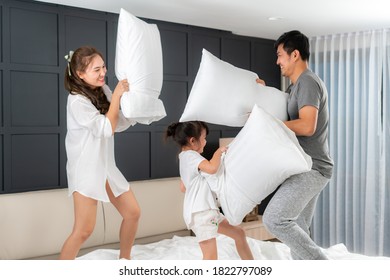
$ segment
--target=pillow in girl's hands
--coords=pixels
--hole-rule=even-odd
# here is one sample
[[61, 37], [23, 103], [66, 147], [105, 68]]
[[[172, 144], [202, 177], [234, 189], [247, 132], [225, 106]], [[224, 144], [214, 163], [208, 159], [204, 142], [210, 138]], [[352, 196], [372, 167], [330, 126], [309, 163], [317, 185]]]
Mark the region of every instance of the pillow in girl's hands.
[[139, 19], [121, 8], [118, 23], [117, 40], [116, 45], [115, 72], [118, 80], [128, 79], [130, 86], [130, 91], [123, 94], [121, 100], [121, 109], [125, 117], [136, 121], [143, 124], [149, 124], [154, 121], [157, 121], [166, 116], [165, 108], [159, 97], [161, 91], [163, 78], [162, 53], [159, 30], [155, 24], [149, 24]]
[[271, 193], [285, 180], [292, 175], [308, 171], [312, 168], [312, 158], [306, 154], [301, 147], [294, 133], [289, 129], [282, 122], [266, 112], [260, 106], [255, 105], [247, 122], [229, 146], [223, 161], [224, 169], [224, 176], [221, 176], [223, 181], [220, 185], [220, 189], [216, 191], [224, 214], [230, 223], [234, 225], [241, 223], [244, 217], [258, 204]]
[[257, 75], [253, 72], [236, 67], [219, 59], [203, 48], [201, 63], [187, 102], [186, 106], [180, 120], [182, 122], [187, 121], [198, 120], [216, 124], [238, 127], [243, 127], [255, 103], [276, 117], [281, 120], [287, 120], [287, 94], [275, 88], [261, 85], [256, 82]]

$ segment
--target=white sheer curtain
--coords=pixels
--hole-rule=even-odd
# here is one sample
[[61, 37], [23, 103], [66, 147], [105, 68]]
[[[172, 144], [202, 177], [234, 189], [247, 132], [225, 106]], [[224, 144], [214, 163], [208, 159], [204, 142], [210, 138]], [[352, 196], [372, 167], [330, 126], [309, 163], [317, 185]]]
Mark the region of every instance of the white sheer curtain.
[[344, 243], [350, 251], [370, 255], [383, 255], [390, 256], [390, 87], [390, 29], [310, 38], [311, 49], [310, 68], [323, 79], [328, 89], [330, 114], [329, 139], [330, 151], [335, 163], [333, 176], [328, 186], [321, 195], [317, 207], [312, 228], [313, 239], [320, 245], [325, 247], [339, 243]]

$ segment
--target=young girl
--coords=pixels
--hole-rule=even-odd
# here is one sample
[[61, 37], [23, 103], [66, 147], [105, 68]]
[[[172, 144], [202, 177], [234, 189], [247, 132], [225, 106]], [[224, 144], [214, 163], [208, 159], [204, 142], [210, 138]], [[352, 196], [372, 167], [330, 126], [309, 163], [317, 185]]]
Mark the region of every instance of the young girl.
[[174, 123], [169, 126], [166, 133], [166, 137], [172, 137], [175, 142], [181, 147], [181, 152], [179, 156], [180, 163], [181, 189], [185, 194], [183, 210], [183, 216], [188, 228], [192, 230], [196, 236], [203, 254], [203, 259], [217, 259], [218, 256], [216, 239], [218, 232], [234, 239], [238, 253], [242, 259], [254, 259], [246, 239], [245, 232], [239, 227], [230, 225], [223, 215], [221, 214], [217, 205], [216, 200], [207, 182], [207, 178], [216, 173], [219, 167], [222, 153], [226, 151], [226, 147], [222, 147], [217, 150], [210, 161], [204, 158], [201, 154], [206, 144], [206, 136], [208, 133], [208, 127], [204, 122], [196, 121], [189, 121], [191, 122]]
[[122, 94], [130, 89], [127, 80], [119, 81], [112, 94], [105, 82], [106, 68], [102, 55], [93, 47], [81, 47], [74, 52], [66, 56], [68, 63], [65, 74], [65, 87], [69, 92], [67, 107], [67, 133], [65, 141], [67, 156], [67, 171], [69, 194], [73, 196], [75, 216], [74, 226], [72, 232], [65, 242], [61, 252], [60, 259], [75, 259], [81, 246], [92, 233], [96, 222], [97, 201], [110, 202], [114, 205], [123, 218], [120, 230], [120, 258], [130, 259], [131, 249], [134, 241], [140, 215], [140, 209], [127, 181], [116, 166], [114, 155], [114, 133], [125, 130], [134, 123], [123, 116], [119, 109], [120, 101]]

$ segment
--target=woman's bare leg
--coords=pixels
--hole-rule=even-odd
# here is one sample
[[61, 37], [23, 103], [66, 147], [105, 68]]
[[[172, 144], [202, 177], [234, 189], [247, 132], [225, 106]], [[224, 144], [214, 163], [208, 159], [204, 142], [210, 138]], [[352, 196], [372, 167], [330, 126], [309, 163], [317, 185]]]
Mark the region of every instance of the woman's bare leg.
[[65, 242], [61, 250], [60, 259], [75, 259], [82, 245], [88, 238], [92, 233], [96, 223], [97, 201], [88, 197], [84, 196], [77, 192], [73, 192], [74, 210], [74, 226], [72, 232]]
[[124, 193], [117, 197], [114, 196], [107, 181], [106, 186], [106, 190], [111, 202], [119, 212], [123, 219], [121, 224], [119, 236], [120, 238], [120, 253], [119, 258], [131, 259], [131, 250], [134, 243], [135, 237], [137, 231], [139, 218], [140, 218], [140, 209], [137, 201], [132, 191], [130, 190]]

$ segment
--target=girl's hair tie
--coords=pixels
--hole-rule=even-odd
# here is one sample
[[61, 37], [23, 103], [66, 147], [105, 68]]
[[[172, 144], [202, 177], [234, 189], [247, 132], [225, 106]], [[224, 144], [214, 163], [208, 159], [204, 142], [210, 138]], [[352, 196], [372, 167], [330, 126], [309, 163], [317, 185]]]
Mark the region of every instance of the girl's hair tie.
[[70, 66], [70, 62], [71, 62], [74, 51], [69, 51], [69, 54], [68, 54], [63, 57], [67, 60], [68, 70], [68, 75], [71, 76]]

